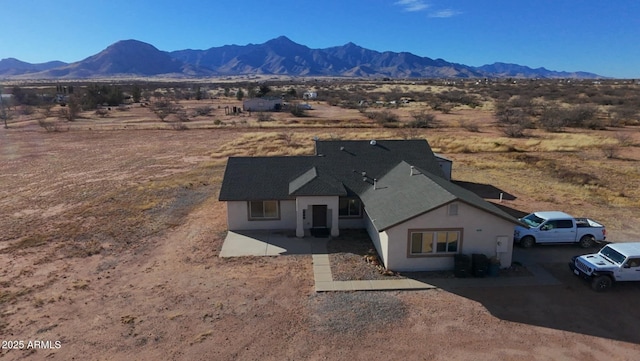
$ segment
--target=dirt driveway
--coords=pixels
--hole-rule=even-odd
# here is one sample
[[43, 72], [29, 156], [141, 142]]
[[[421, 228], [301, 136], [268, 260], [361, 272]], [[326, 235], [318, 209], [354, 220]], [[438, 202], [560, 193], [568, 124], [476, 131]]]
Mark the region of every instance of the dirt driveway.
[[607, 294], [597, 294], [568, 270], [565, 261], [579, 249], [559, 247], [528, 250], [563, 284], [559, 286], [492, 288], [465, 288], [419, 291], [315, 293], [310, 255], [221, 259], [217, 257], [225, 235], [226, 214], [224, 204], [217, 201], [217, 189], [224, 165], [209, 155], [234, 134], [211, 131], [70, 132], [57, 134], [23, 131], [0, 132], [0, 230], [0, 338], [4, 341], [61, 341], [60, 349], [0, 349], [0, 360], [357, 360], [388, 359], [425, 360], [636, 360], [640, 349], [640, 310], [637, 306], [638, 285], [620, 285]]

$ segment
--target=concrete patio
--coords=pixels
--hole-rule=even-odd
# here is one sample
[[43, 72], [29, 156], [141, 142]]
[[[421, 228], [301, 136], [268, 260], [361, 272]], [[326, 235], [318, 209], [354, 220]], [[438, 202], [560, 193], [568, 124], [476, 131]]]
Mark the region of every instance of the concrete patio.
[[312, 254], [315, 248], [318, 253], [326, 247], [327, 238], [317, 238], [311, 237], [297, 238], [294, 231], [250, 230], [252, 231], [229, 231], [224, 241], [219, 257], [226, 257], [257, 256], [273, 256], [299, 254]]

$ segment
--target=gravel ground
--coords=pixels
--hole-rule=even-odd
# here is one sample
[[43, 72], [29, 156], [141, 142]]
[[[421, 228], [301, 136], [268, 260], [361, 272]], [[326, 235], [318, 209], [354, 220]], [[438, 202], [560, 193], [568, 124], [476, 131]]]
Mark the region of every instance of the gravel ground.
[[372, 331], [382, 326], [389, 326], [403, 321], [407, 315], [407, 305], [398, 297], [397, 293], [367, 292], [328, 292], [313, 294], [310, 298], [310, 314], [314, 331], [335, 334], [360, 334]]

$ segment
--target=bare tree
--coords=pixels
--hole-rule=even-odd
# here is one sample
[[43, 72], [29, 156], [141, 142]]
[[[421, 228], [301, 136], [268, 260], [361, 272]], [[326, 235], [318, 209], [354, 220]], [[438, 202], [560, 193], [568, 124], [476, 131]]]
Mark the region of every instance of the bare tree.
[[59, 117], [71, 122], [71, 121], [75, 121], [79, 114], [81, 110], [81, 105], [78, 99], [75, 95], [70, 95], [66, 107], [60, 109], [59, 113]]
[[8, 130], [8, 120], [12, 119], [12, 115], [9, 111], [5, 105], [4, 98], [1, 96], [2, 92], [0, 87], [0, 119], [2, 119], [4, 123], [4, 128]]
[[174, 114], [180, 109], [178, 105], [171, 101], [167, 99], [161, 99], [151, 104], [151, 109], [161, 121], [165, 121], [165, 120], [170, 114]]

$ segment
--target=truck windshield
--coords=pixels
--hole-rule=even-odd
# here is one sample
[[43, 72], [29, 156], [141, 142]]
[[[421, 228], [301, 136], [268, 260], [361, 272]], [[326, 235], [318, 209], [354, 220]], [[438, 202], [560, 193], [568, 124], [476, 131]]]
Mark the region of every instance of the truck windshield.
[[530, 214], [521, 219], [523, 222], [532, 227], [536, 227], [540, 225], [541, 223], [545, 221], [545, 220], [539, 217], [538, 217], [534, 214]]
[[606, 246], [599, 252], [603, 255], [615, 262], [619, 264], [623, 263], [626, 257], [608, 246]]

